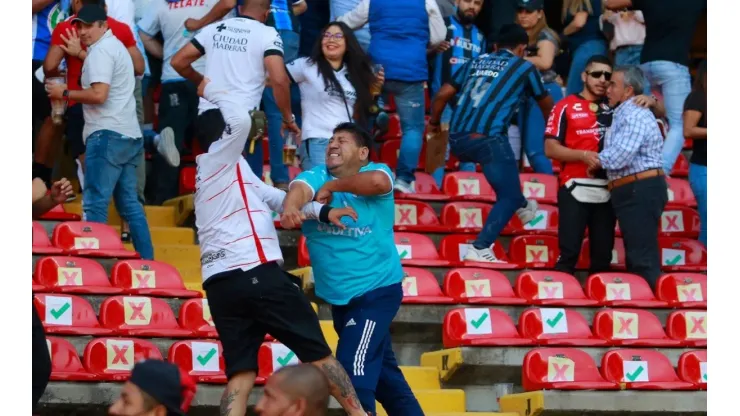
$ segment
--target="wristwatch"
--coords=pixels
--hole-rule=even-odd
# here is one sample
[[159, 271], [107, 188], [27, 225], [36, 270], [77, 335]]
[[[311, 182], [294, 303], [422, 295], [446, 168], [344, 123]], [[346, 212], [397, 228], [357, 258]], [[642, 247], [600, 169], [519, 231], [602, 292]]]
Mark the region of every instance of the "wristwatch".
[[296, 120], [295, 115], [291, 114], [291, 116], [290, 120], [287, 120], [283, 119], [282, 122], [286, 124], [296, 123], [295, 122]]

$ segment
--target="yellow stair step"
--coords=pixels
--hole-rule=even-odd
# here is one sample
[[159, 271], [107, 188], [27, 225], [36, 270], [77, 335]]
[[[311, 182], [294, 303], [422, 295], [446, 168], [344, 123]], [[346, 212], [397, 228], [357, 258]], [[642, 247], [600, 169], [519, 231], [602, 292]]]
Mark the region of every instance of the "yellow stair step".
[[432, 413], [426, 413], [426, 416], [519, 416], [519, 413], [513, 412], [447, 412], [441, 413], [436, 412]]
[[[189, 270], [196, 267], [200, 269], [200, 247], [194, 244], [186, 245], [158, 245], [154, 244], [154, 259], [171, 265], [178, 269], [182, 274], [182, 270]], [[123, 245], [130, 250], [134, 250], [133, 245], [129, 243]]]
[[[175, 220], [175, 207], [169, 206], [148, 206], [144, 206], [148, 224], [151, 227], [175, 227], [177, 224]], [[120, 217], [113, 204], [109, 204], [108, 220], [108, 224], [113, 225], [120, 225], [121, 221]], [[64, 204], [65, 211], [69, 213], [75, 213], [82, 216], [82, 205], [78, 202], [79, 200]]]
[[439, 371], [434, 367], [406, 366], [399, 366], [404, 376], [412, 390], [437, 390], [441, 389], [439, 378]]
[[[152, 239], [152, 243], [155, 245], [190, 245], [194, 244], [195, 238], [195, 234], [194, 229], [182, 227], [163, 227], [151, 226], [149, 227]], [[120, 233], [120, 226], [114, 224], [113, 228]]]
[[[423, 410], [424, 414], [452, 412], [465, 412], [465, 394], [463, 390], [455, 389], [435, 389], [429, 390], [423, 389], [421, 390], [412, 390]], [[376, 403], [377, 416], [387, 416], [387, 412], [382, 407], [379, 403]]]

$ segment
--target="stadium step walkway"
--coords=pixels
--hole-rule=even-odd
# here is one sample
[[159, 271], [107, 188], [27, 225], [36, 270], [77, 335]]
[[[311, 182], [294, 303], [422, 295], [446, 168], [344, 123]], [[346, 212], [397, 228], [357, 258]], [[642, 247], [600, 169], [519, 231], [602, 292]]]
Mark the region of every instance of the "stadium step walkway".
[[[167, 206], [150, 206], [145, 206], [145, 211], [148, 223], [150, 227], [174, 227], [177, 225], [175, 219], [175, 207]], [[79, 198], [71, 203], [64, 204], [64, 208], [66, 212], [82, 215], [82, 207]], [[108, 223], [111, 225], [120, 225], [121, 219], [114, 205], [111, 203], [109, 206], [109, 210]]]

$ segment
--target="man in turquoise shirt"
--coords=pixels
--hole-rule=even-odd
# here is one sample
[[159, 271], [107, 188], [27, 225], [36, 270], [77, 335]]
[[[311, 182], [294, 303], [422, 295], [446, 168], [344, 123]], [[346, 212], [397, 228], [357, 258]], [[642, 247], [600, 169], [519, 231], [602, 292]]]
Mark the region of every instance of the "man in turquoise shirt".
[[[376, 398], [390, 415], [417, 416], [423, 413], [400, 370], [391, 346], [390, 325], [401, 305], [403, 272], [393, 237], [394, 214], [393, 175], [387, 165], [369, 162], [371, 139], [368, 133], [353, 123], [342, 123], [335, 128], [326, 151], [326, 164], [302, 173], [292, 182], [284, 203], [284, 209], [281, 221], [284, 228], [294, 228], [301, 226], [306, 239], [314, 274], [316, 294], [332, 306], [334, 327], [339, 337], [336, 356], [351, 378], [363, 409], [374, 415]], [[320, 221], [310, 220], [304, 221], [300, 209], [305, 203], [315, 200], [326, 205], [321, 212]], [[340, 227], [328, 222], [331, 209], [354, 210], [353, 216], [343, 216]]]

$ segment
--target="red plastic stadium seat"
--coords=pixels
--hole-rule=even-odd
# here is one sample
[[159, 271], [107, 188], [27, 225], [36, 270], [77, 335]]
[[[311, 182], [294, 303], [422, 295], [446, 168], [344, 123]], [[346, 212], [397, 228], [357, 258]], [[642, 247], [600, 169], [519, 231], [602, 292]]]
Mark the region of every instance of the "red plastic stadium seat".
[[186, 289], [179, 273], [173, 266], [161, 262], [146, 260], [121, 260], [114, 265], [111, 274], [111, 279], [114, 286], [124, 289], [127, 294], [146, 296], [188, 298], [203, 297], [200, 292]]
[[520, 274], [517, 278], [515, 286], [515, 291], [519, 297], [523, 298], [533, 305], [554, 306], [597, 306], [598, 302], [586, 297], [580, 284], [574, 276], [566, 273], [555, 271], [527, 271]]
[[173, 343], [170, 347], [167, 355], [168, 361], [177, 365], [185, 371], [199, 383], [206, 383], [225, 384], [227, 380], [225, 373], [225, 366], [222, 351], [221, 343], [216, 341], [202, 340], [184, 340]]
[[519, 236], [512, 239], [509, 249], [509, 257], [512, 262], [523, 264], [528, 268], [541, 269], [551, 269], [555, 267], [559, 254], [558, 238], [553, 236], [543, 236]]
[[681, 341], [669, 338], [666, 334], [659, 319], [652, 313], [646, 310], [636, 309], [608, 309], [597, 312], [594, 317], [593, 328], [595, 335], [609, 341], [612, 345], [619, 346], [669, 347], [677, 347], [681, 345]]
[[540, 345], [557, 346], [607, 346], [608, 342], [593, 335], [589, 323], [580, 313], [573, 309], [553, 308], [529, 308], [519, 316], [519, 330], [523, 337], [532, 339], [536, 343]]
[[53, 247], [49, 239], [47, 232], [43, 225], [33, 221], [32, 248], [32, 253], [38, 255], [49, 255], [60, 254], [64, 252], [61, 248]]
[[658, 351], [647, 349], [615, 349], [607, 352], [602, 359], [601, 370], [606, 380], [622, 384], [628, 389], [635, 390], [696, 390], [694, 384], [679, 379], [669, 359]]
[[557, 177], [553, 175], [530, 173], [522, 173], [520, 176], [521, 189], [525, 197], [530, 200], [534, 200], [540, 203], [551, 204], [557, 204], [558, 182]]
[[196, 171], [196, 166], [184, 166], [180, 168], [179, 181], [179, 195], [185, 195], [195, 193]]
[[440, 257], [434, 244], [430, 238], [425, 235], [412, 233], [398, 232], [394, 234], [395, 245], [403, 265], [412, 266], [444, 267], [449, 266], [450, 262]]
[[207, 299], [203, 298], [201, 299], [190, 299], [184, 302], [180, 308], [179, 321], [182, 327], [193, 332], [198, 338], [219, 338], [213, 321]]
[[49, 211], [44, 214], [40, 217], [40, 220], [53, 221], [78, 221], [81, 219], [80, 215], [73, 213], [67, 213], [65, 209], [63, 203], [55, 206]]
[[440, 244], [440, 251], [442, 255], [451, 265], [455, 266], [476, 267], [492, 269], [507, 270], [519, 269], [523, 267], [518, 264], [510, 262], [503, 247], [499, 244], [495, 243], [492, 247], [493, 253], [496, 258], [503, 263], [499, 263], [468, 261], [463, 261], [463, 259], [475, 240], [475, 236], [468, 234], [452, 234], [444, 237]]
[[462, 233], [479, 233], [492, 208], [490, 203], [474, 202], [449, 202], [443, 208], [441, 214], [442, 223], [449, 228], [451, 232]]
[[424, 202], [411, 200], [395, 200], [395, 217], [394, 230], [399, 231], [441, 233], [450, 232], [450, 227], [442, 226], [433, 208], [428, 204]]
[[666, 210], [662, 213], [661, 222], [660, 235], [666, 237], [677, 237], [698, 238], [700, 231], [700, 218], [698, 212], [692, 208], [684, 207], [676, 207]]
[[408, 194], [396, 192], [395, 196], [399, 199], [408, 199], [428, 201], [447, 201], [451, 198], [440, 190], [432, 176], [423, 172], [415, 172], [414, 193]]
[[163, 300], [158, 298], [119, 296], [113, 296], [104, 300], [100, 308], [100, 320], [102, 325], [115, 331], [119, 334], [125, 336], [158, 337], [189, 337], [194, 335], [192, 331], [179, 327], [171, 307]]
[[401, 139], [402, 133], [399, 114], [395, 113], [388, 114], [389, 118], [388, 130], [382, 137], [384, 140]]
[[34, 305], [43, 323], [46, 334], [83, 335], [89, 335], [102, 336], [114, 334], [112, 330], [101, 327], [94, 310], [90, 304], [84, 299], [78, 296], [70, 295], [34, 294]]
[[98, 380], [107, 381], [125, 381], [129, 379], [131, 370], [137, 362], [148, 359], [164, 360], [156, 345], [149, 341], [141, 339], [123, 338], [96, 338], [89, 342], [86, 347], [83, 356], [84, 365], [88, 372], [95, 374]]
[[94, 381], [97, 376], [86, 371], [81, 362], [75, 347], [68, 341], [62, 338], [52, 337], [47, 337], [46, 341], [51, 360], [51, 372], [50, 381]]
[[656, 308], [664, 308], [668, 306], [667, 302], [656, 299], [649, 285], [641, 276], [625, 273], [600, 273], [589, 276], [586, 285], [586, 293], [588, 297], [599, 302], [601, 305], [613, 307]]
[[525, 391], [534, 391], [546, 389], [551, 390], [618, 390], [620, 385], [606, 380], [602, 377], [594, 360], [588, 353], [576, 348], [539, 348], [528, 352], [524, 359], [522, 367], [522, 384]]
[[516, 297], [512, 287], [507, 277], [498, 271], [480, 268], [456, 268], [447, 272], [444, 281], [444, 292], [453, 298], [457, 303], [470, 304], [493, 305], [522, 305], [526, 304], [526, 300]]
[[517, 214], [513, 216], [502, 232], [505, 235], [548, 235], [557, 236], [558, 232], [559, 213], [558, 208], [554, 206], [541, 204], [538, 208], [535, 218], [527, 224], [523, 225]]
[[443, 324], [443, 344], [445, 348], [452, 348], [462, 346], [501, 346], [532, 345], [533, 341], [521, 337], [509, 315], [505, 311], [489, 308], [458, 308], [447, 311]]
[[281, 343], [277, 342], [265, 342], [260, 347], [258, 355], [258, 365], [259, 369], [257, 378], [265, 380], [276, 371], [285, 366], [299, 364], [300, 362], [294, 352]]
[[452, 298], [443, 294], [438, 282], [432, 273], [422, 268], [404, 267], [404, 278], [402, 283], [403, 291], [403, 303], [408, 304], [451, 304], [455, 303]]
[[679, 153], [678, 157], [671, 171], [671, 175], [677, 177], [687, 177], [689, 173], [689, 162], [683, 154]]
[[702, 274], [690, 273], [672, 273], [661, 276], [657, 283], [657, 295], [659, 299], [667, 302], [671, 307], [707, 309], [707, 276]]
[[66, 222], [58, 224], [53, 231], [52, 240], [55, 246], [61, 248], [69, 254], [88, 257], [131, 258], [137, 258], [140, 256], [137, 252], [126, 250], [121, 242], [120, 234], [114, 229], [106, 224], [90, 222], [80, 221], [78, 222]]
[[55, 256], [42, 258], [38, 261], [35, 272], [36, 279], [43, 285], [49, 288], [51, 292], [60, 293], [95, 294], [121, 294], [124, 290], [112, 286], [103, 266], [96, 261], [88, 258]]
[[36, 281], [35, 277], [32, 276], [32, 293], [42, 292], [46, 292], [48, 291], [46, 287], [40, 284]]
[[693, 208], [697, 206], [697, 202], [694, 196], [688, 181], [682, 179], [670, 178], [666, 178], [668, 185], [668, 202], [667, 207], [685, 206]]
[[697, 350], [695, 351], [688, 351], [682, 354], [679, 358], [677, 369], [679, 378], [685, 381], [692, 383], [698, 388], [703, 390], [707, 389], [707, 350]]
[[697, 240], [667, 237], [660, 237], [658, 241], [661, 252], [661, 259], [662, 269], [666, 271], [686, 272], [707, 271], [707, 252], [702, 243]]
[[[380, 162], [389, 166], [390, 168], [395, 170], [397, 166], [400, 152], [401, 143], [401, 139], [392, 139], [384, 142], [383, 143], [380, 150]], [[426, 143], [423, 143], [421, 151], [419, 155], [419, 159], [417, 167], [419, 169], [424, 169], [426, 157], [425, 155], [426, 149]]]
[[298, 245], [298, 267], [306, 267], [311, 265], [306, 242], [305, 236], [301, 234], [299, 238]]
[[[626, 267], [626, 253], [624, 247], [624, 243], [622, 238], [615, 238], [612, 254], [611, 268], [617, 270], [624, 270]], [[586, 238], [582, 245], [577, 266], [578, 269], [588, 269], [590, 266], [590, 239]]]
[[452, 200], [461, 201], [474, 201], [487, 202], [491, 203], [496, 201], [496, 197], [493, 189], [482, 173], [474, 172], [452, 172], [445, 175], [443, 181], [443, 190]]
[[668, 316], [666, 328], [669, 337], [680, 342], [682, 346], [695, 347], [707, 347], [707, 312], [695, 310], [678, 310], [673, 312]]

